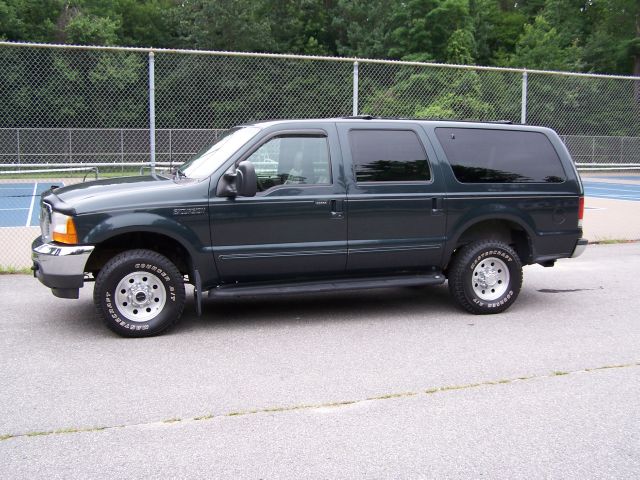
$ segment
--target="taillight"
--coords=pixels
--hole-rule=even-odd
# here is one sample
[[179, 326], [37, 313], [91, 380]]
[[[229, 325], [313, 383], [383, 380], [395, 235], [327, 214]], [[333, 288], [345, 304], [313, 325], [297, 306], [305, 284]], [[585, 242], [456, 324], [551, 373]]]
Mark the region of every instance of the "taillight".
[[584, 197], [580, 197], [579, 200], [578, 219], [578, 225], [581, 229], [583, 224], [584, 208]]

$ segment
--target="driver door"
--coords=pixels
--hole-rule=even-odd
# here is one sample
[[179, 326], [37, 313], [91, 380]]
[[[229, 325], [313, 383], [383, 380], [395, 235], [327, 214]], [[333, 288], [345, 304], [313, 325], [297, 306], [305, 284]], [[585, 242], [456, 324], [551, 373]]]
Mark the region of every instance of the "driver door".
[[258, 192], [255, 197], [210, 198], [210, 226], [216, 266], [223, 283], [279, 279], [310, 278], [343, 273], [346, 269], [347, 251], [347, 225], [344, 211], [345, 187], [338, 177], [341, 158], [335, 134], [329, 135], [326, 122], [321, 128], [291, 129], [267, 133], [249, 153], [241, 159], [253, 162], [258, 179]]

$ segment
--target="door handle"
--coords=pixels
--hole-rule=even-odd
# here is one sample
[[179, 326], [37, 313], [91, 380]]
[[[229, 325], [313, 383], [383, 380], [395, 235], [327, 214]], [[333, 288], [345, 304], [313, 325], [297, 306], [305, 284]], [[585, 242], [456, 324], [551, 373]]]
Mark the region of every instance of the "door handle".
[[435, 214], [440, 214], [444, 213], [444, 202], [442, 197], [433, 197], [432, 200], [432, 213]]
[[335, 199], [330, 201], [331, 217], [333, 219], [340, 219], [344, 218], [344, 204], [343, 206], [344, 201], [342, 199], [338, 199], [338, 200]]

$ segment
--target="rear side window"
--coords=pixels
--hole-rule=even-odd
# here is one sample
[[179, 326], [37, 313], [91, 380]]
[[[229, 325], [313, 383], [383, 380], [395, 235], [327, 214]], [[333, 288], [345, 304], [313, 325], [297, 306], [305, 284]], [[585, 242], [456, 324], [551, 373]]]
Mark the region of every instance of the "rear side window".
[[350, 130], [349, 137], [351, 150], [357, 182], [391, 182], [428, 181], [431, 177], [427, 157], [423, 147], [416, 133], [410, 130], [377, 130]]
[[436, 134], [457, 179], [463, 183], [560, 183], [566, 179], [559, 157], [548, 138], [543, 133], [507, 130], [451, 128], [436, 128]]

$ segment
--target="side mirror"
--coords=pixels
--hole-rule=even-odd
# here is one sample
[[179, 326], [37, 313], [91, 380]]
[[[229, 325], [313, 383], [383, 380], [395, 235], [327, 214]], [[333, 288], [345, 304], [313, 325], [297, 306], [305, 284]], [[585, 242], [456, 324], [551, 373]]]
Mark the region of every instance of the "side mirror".
[[237, 167], [232, 167], [223, 175], [218, 184], [216, 195], [223, 197], [234, 197], [238, 196], [251, 197], [255, 196], [257, 191], [257, 178], [253, 164], [250, 161], [246, 160], [239, 163]]

